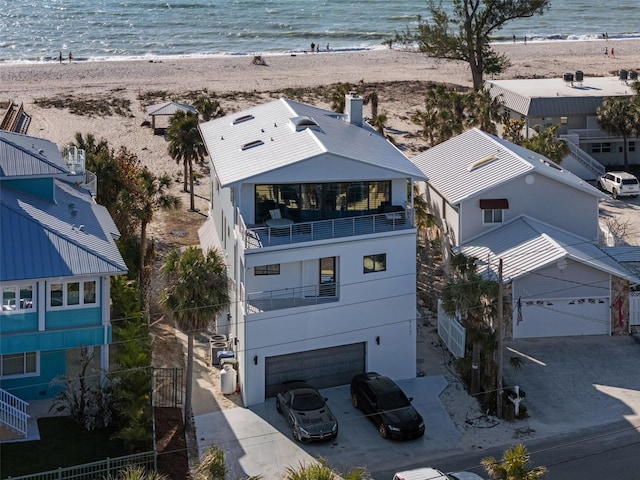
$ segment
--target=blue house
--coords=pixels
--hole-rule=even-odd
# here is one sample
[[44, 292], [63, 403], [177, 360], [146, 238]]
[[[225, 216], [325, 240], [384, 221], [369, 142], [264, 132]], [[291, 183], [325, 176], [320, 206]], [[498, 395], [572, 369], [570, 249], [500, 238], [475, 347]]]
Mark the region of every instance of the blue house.
[[[115, 242], [120, 234], [106, 208], [96, 204], [92, 195], [95, 191], [95, 176], [85, 170], [84, 152], [72, 147], [63, 156], [55, 144], [46, 140], [0, 130], [0, 287], [2, 303], [0, 313], [0, 412], [5, 412], [21, 402], [55, 396], [56, 389], [49, 384], [57, 376], [70, 374], [71, 359], [76, 358], [80, 347], [87, 347], [94, 353], [100, 370], [105, 371], [109, 366], [109, 347], [112, 335], [110, 319], [110, 277], [127, 273], [127, 268]], [[6, 422], [4, 413], [0, 418], [0, 423]]]

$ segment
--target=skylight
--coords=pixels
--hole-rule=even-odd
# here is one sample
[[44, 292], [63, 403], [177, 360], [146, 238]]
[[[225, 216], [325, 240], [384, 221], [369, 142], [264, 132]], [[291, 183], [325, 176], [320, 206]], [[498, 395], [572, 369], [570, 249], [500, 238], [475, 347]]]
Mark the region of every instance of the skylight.
[[250, 115], [245, 115], [237, 118], [233, 120], [233, 125], [239, 124], [253, 119], [255, 118], [253, 115], [249, 114]]
[[485, 157], [470, 164], [466, 169], [470, 172], [495, 160], [499, 158], [496, 154], [492, 154]]
[[295, 131], [300, 131], [310, 127], [319, 127], [318, 123], [310, 117], [306, 116], [291, 117], [291, 121], [295, 127]]
[[241, 148], [243, 151], [259, 146], [264, 144], [265, 143], [261, 140], [257, 140], [255, 141], [254, 141], [244, 144]]

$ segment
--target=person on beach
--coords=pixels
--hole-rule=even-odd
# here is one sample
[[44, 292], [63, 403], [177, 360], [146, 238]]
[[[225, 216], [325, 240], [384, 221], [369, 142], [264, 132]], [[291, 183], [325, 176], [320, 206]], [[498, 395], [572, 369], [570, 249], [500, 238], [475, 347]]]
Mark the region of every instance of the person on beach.
[[326, 51], [328, 52], [330, 51], [330, 47], [328, 42], [326, 46]]
[[62, 64], [62, 53], [60, 50], [59, 55], [59, 63]]
[[615, 58], [614, 48], [612, 46], [610, 54], [611, 56], [611, 58]]
[[311, 52], [314, 53], [315, 51], [315, 43], [312, 42], [311, 45]]
[[525, 34], [524, 39], [524, 44], [525, 46], [527, 42], [527, 38]]
[[516, 43], [516, 36], [514, 33], [513, 38], [513, 43]]
[[607, 57], [609, 56], [608, 49], [608, 47], [605, 47], [604, 51], [604, 55]]
[[72, 61], [72, 53], [70, 50], [68, 56], [69, 63], [73, 62]]

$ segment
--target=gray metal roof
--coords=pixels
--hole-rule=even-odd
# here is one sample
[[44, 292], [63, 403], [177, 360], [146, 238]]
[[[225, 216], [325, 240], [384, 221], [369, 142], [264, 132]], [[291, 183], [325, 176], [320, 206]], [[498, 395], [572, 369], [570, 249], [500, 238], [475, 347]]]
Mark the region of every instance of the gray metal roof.
[[68, 169], [57, 147], [54, 143], [47, 140], [6, 131], [0, 130], [0, 179], [12, 177], [31, 176], [55, 176], [68, 173]]
[[96, 204], [85, 191], [62, 181], [55, 180], [55, 203], [0, 185], [0, 282], [83, 275], [122, 274], [128, 271], [114, 240], [119, 234], [105, 207]]
[[630, 83], [620, 81], [617, 77], [585, 77], [583, 82], [565, 82], [563, 78], [538, 79], [491, 80], [486, 82], [492, 97], [500, 96], [506, 108], [525, 116], [534, 117], [551, 117], [585, 115], [594, 115], [604, 98], [614, 96], [629, 96], [633, 94]]
[[402, 176], [425, 180], [423, 174], [394, 146], [367, 124], [355, 125], [344, 119], [344, 115], [285, 99], [272, 102], [201, 124], [200, 129], [220, 182], [224, 186], [249, 179], [255, 176], [327, 154], [360, 162], [394, 172]]
[[639, 283], [640, 279], [600, 248], [588, 240], [534, 219], [525, 215], [521, 215], [499, 227], [490, 230], [455, 249], [467, 256], [485, 260], [490, 258], [491, 277], [497, 278], [498, 258], [503, 258], [503, 278], [515, 279], [550, 265], [561, 259], [570, 259], [635, 283]]
[[176, 102], [166, 102], [164, 103], [148, 106], [146, 110], [147, 114], [151, 116], [160, 115], [173, 115], [179, 111], [183, 111], [191, 113], [196, 114], [198, 113], [196, 108], [190, 105]]
[[429, 184], [434, 188], [452, 205], [456, 205], [463, 201], [480, 195], [485, 191], [533, 172], [540, 174], [572, 187], [602, 198], [607, 197], [588, 183], [539, 154], [474, 128], [423, 152], [412, 159], [428, 179]]

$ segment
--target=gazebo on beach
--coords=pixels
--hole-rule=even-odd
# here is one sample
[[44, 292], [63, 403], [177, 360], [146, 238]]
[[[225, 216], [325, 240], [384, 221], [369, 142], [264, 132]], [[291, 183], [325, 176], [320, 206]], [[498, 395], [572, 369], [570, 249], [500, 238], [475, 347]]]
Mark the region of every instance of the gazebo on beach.
[[[149, 116], [151, 116], [151, 126], [154, 134], [163, 134], [165, 129], [168, 127], [169, 117], [179, 111], [183, 111], [197, 115], [199, 114], [196, 108], [190, 105], [176, 102], [166, 102], [164, 103], [152, 105], [147, 107], [146, 111]], [[161, 126], [156, 126], [156, 116], [165, 117]]]

